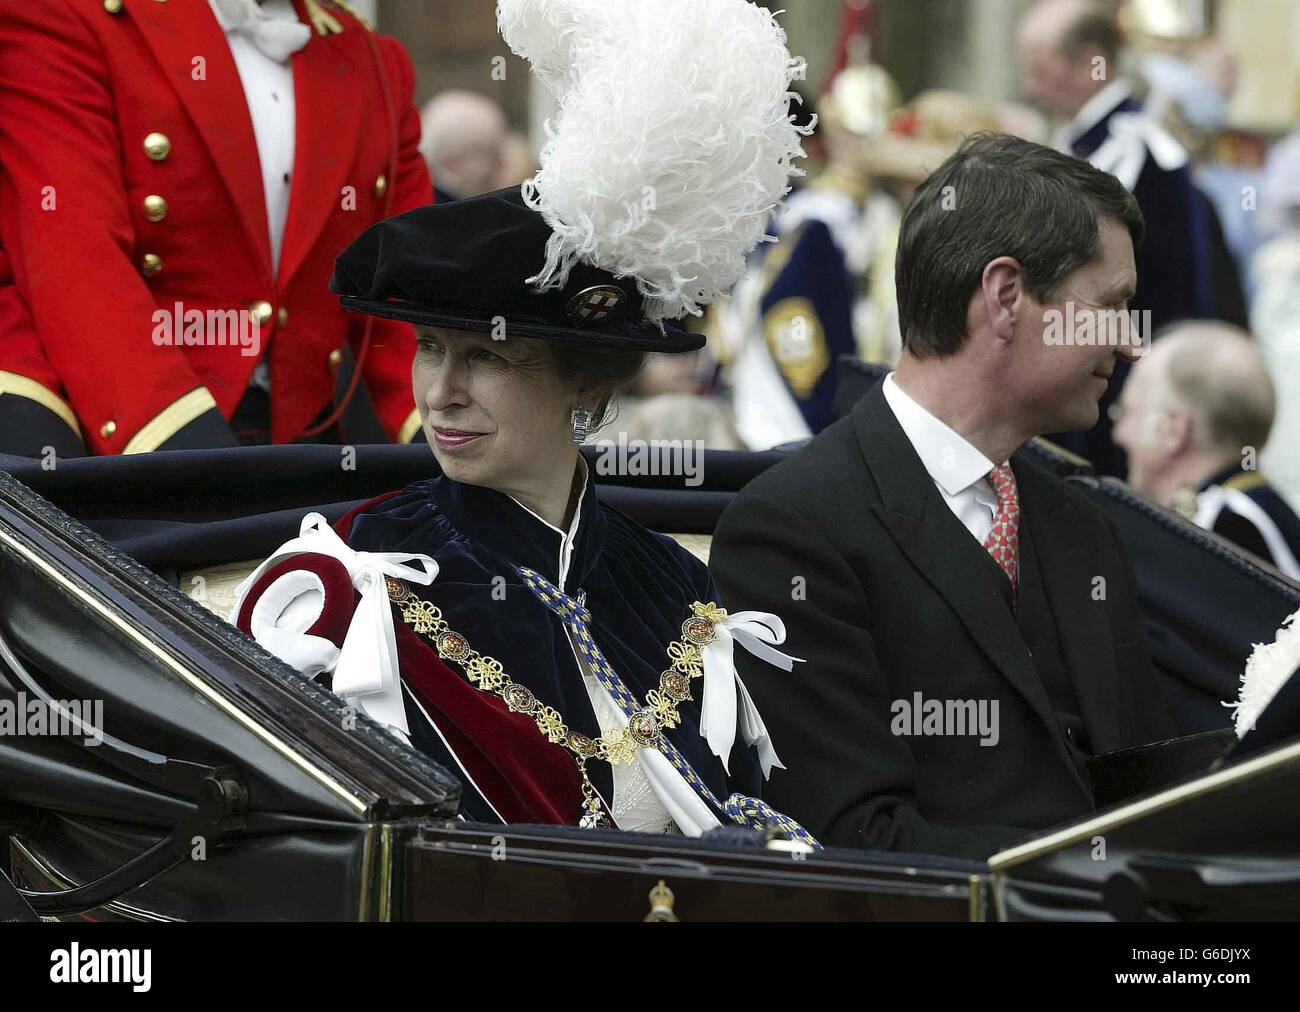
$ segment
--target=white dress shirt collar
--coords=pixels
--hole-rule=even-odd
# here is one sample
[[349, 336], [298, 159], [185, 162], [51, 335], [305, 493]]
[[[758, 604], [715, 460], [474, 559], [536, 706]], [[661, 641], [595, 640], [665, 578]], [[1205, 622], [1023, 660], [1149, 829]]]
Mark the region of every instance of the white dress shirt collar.
[[583, 502], [590, 483], [589, 471], [584, 458], [579, 454], [575, 481], [581, 481], [581, 489], [567, 532], [552, 524], [516, 498], [506, 493], [507, 497], [520, 508], [551, 530], [561, 536], [558, 560], [558, 588], [563, 591], [570, 566], [573, 552], [578, 536], [579, 523], [582, 513]]
[[995, 465], [974, 446], [919, 404], [896, 383], [894, 374], [890, 373], [883, 382], [883, 392], [887, 402], [930, 476], [948, 496], [955, 496], [988, 475]]
[[[222, 9], [229, 9], [234, 0], [211, 1], [224, 30], [245, 95], [262, 177], [273, 271], [277, 272], [286, 229], [296, 154], [296, 99], [290, 54], [300, 41], [304, 46], [310, 34], [309, 27], [300, 23], [295, 9], [289, 0], [268, 0], [256, 13], [258, 32], [268, 25], [288, 31], [300, 28], [307, 36], [293, 38], [281, 56], [274, 46], [269, 54], [263, 36], [230, 27], [222, 15]], [[263, 360], [253, 382], [264, 389], [269, 389], [269, 378], [265, 373]]]

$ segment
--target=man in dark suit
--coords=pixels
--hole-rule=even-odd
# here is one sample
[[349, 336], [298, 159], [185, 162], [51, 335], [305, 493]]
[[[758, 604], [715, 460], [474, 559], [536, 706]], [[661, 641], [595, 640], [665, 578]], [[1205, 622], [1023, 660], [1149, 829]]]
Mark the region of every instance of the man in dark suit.
[[712, 566], [727, 608], [772, 610], [788, 621], [788, 649], [808, 662], [773, 676], [737, 658], [787, 769], [775, 772], [763, 797], [831, 844], [983, 858], [1022, 836], [1093, 809], [1084, 763], [1093, 754], [1167, 737], [1172, 733], [1147, 655], [1132, 577], [1113, 524], [1080, 494], [1012, 453], [1037, 433], [1091, 426], [1116, 359], [1135, 356], [1132, 345], [1056, 344], [1052, 331], [1061, 314], [1123, 309], [1136, 286], [1133, 250], [1144, 229], [1135, 201], [1115, 178], [1076, 158], [1010, 136], [970, 139], [919, 188], [901, 226], [896, 274], [904, 350], [898, 369], [803, 451], [752, 481], [723, 516], [713, 543]]

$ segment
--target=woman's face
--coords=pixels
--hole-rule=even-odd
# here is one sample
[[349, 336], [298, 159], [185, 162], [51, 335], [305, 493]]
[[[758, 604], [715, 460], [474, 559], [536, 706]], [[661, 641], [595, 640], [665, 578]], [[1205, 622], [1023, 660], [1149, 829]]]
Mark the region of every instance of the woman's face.
[[554, 481], [567, 460], [572, 465], [577, 449], [572, 440], [571, 410], [581, 402], [577, 393], [565, 385], [541, 340], [518, 337], [495, 341], [487, 334], [428, 327], [417, 327], [418, 348], [412, 367], [413, 393], [428, 441], [445, 474], [457, 481], [493, 488], [519, 497]]

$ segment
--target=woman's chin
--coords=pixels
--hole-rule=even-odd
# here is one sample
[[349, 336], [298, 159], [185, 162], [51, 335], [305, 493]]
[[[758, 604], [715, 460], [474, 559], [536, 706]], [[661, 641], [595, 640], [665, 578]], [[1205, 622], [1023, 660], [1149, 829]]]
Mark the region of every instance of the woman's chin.
[[434, 454], [440, 466], [442, 473], [453, 480], [467, 484], [480, 485], [487, 484], [491, 469], [481, 460], [469, 459], [466, 455], [453, 452], [440, 451], [435, 448]]
[[455, 455], [438, 451], [435, 447], [434, 454], [442, 472], [448, 476], [462, 481], [465, 475], [473, 469], [462, 459], [458, 459]]

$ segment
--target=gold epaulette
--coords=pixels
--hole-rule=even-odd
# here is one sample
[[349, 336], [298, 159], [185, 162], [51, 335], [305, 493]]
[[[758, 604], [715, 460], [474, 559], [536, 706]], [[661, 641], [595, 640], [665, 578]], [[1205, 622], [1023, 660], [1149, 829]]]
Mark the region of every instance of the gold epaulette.
[[1223, 482], [1223, 487], [1244, 492], [1268, 485], [1267, 479], [1261, 471], [1243, 471]]
[[373, 32], [374, 28], [368, 19], [358, 13], [350, 4], [347, 0], [328, 0], [332, 5], [337, 7], [354, 18], [360, 23], [369, 31]]

